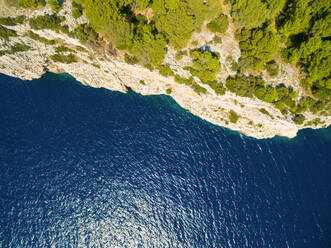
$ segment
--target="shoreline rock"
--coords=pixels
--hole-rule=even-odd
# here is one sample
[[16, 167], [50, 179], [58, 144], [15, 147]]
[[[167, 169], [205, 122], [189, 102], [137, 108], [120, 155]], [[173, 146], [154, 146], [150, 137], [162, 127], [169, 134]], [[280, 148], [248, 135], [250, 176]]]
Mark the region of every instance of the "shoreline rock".
[[[128, 88], [143, 95], [151, 95], [168, 94], [183, 108], [195, 115], [211, 123], [228, 128], [258, 139], [269, 138], [276, 136], [295, 137], [299, 129], [308, 128], [303, 125], [296, 125], [289, 117], [285, 118], [278, 109], [274, 108], [273, 105], [253, 98], [239, 97], [228, 91], [222, 96], [218, 96], [208, 85], [200, 84], [207, 89], [207, 94], [199, 95], [188, 86], [176, 83], [173, 77], [163, 77], [156, 71], [151, 71], [139, 65], [130, 65], [122, 62], [121, 55], [116, 58], [107, 52], [100, 54], [80, 44], [78, 40], [50, 30], [32, 30], [39, 36], [57, 41], [57, 45], [46, 45], [27, 36], [26, 32], [31, 28], [26, 24], [9, 27], [17, 32], [18, 37], [11, 37], [9, 41], [0, 38], [0, 47], [12, 47], [16, 42], [28, 45], [31, 49], [25, 52], [19, 52], [0, 56], [0, 73], [26, 80], [40, 78], [46, 71], [57, 73], [68, 73], [85, 85], [97, 88], [104, 88], [115, 91], [126, 92]], [[229, 29], [224, 35], [222, 45], [210, 45], [211, 49], [221, 54], [222, 71], [218, 76], [222, 82], [230, 75], [234, 75], [226, 58], [230, 55], [236, 59], [240, 57], [240, 49], [234, 39], [231, 24]], [[75, 52], [78, 62], [69, 64], [53, 62], [51, 56], [55, 53], [54, 46], [63, 45], [73, 49], [79, 46], [85, 49]], [[190, 62], [188, 55], [179, 61], [174, 60], [175, 52], [170, 47], [164, 61], [180, 76], [186, 77], [188, 72], [182, 69]], [[293, 68], [289, 68], [288, 73], [284, 73], [273, 79], [272, 83], [283, 83], [297, 88], [298, 79]], [[202, 45], [207, 44], [214, 36], [204, 28], [201, 33], [193, 35], [192, 39]], [[308, 127], [316, 129], [329, 126], [331, 122], [331, 116], [316, 116], [308, 113], [309, 120], [319, 117], [324, 123]], [[230, 123], [228, 114], [231, 110], [235, 111], [239, 117], [237, 123]], [[265, 109], [270, 115], [263, 114], [260, 109]], [[281, 69], [286, 72], [286, 65]]]

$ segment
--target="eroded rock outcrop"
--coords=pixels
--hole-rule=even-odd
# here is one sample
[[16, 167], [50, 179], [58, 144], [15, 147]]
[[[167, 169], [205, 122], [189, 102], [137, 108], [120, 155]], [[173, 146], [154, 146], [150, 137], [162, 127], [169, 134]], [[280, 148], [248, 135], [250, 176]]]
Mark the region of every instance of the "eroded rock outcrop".
[[[207, 85], [203, 85], [209, 92], [200, 95], [196, 93], [188, 86], [176, 83], [173, 77], [162, 77], [157, 70], [151, 71], [139, 65], [129, 65], [123, 62], [121, 54], [113, 55], [107, 51], [101, 52], [90, 46], [83, 46], [77, 39], [71, 38], [64, 34], [48, 30], [32, 30], [41, 37], [57, 41], [52, 45], [47, 45], [37, 40], [31, 38], [26, 34], [30, 29], [28, 23], [9, 27], [17, 32], [18, 36], [0, 40], [0, 49], [5, 50], [17, 43], [22, 43], [29, 46], [30, 50], [0, 56], [0, 72], [12, 76], [27, 80], [38, 78], [48, 71], [58, 73], [68, 73], [85, 85], [98, 88], [102, 87], [110, 90], [126, 92], [128, 87], [136, 92], [145, 95], [168, 94], [181, 106], [193, 114], [214, 124], [242, 132], [243, 134], [257, 138], [268, 138], [276, 135], [281, 136], [294, 137], [299, 129], [305, 126], [294, 124], [290, 117], [284, 117], [273, 105], [254, 98], [239, 97], [227, 91], [225, 95], [219, 96]], [[226, 58], [231, 55], [234, 59], [240, 58], [240, 49], [233, 36], [233, 28], [232, 25], [222, 37], [223, 43], [217, 45], [209, 44], [210, 49], [220, 53], [220, 62], [222, 66], [222, 72], [217, 76], [222, 82], [230, 75], [234, 75]], [[280, 76], [269, 80], [272, 83], [282, 83], [293, 86], [300, 93], [299, 81], [295, 69], [286, 65], [282, 65]], [[174, 59], [175, 51], [169, 48], [164, 62], [169, 64], [172, 70], [183, 77], [187, 77], [189, 72], [183, 68], [191, 63], [189, 56], [185, 56], [179, 62]], [[76, 62], [67, 64], [53, 61], [51, 57], [55, 52], [54, 48], [59, 45], [64, 45], [75, 51]], [[204, 28], [201, 33], [193, 35], [192, 39], [201, 46], [207, 45], [213, 38], [213, 34]], [[331, 124], [331, 118], [327, 116], [319, 117], [324, 124], [317, 124], [311, 128], [321, 128]], [[229, 118], [230, 109], [234, 111], [240, 116], [236, 123], [230, 123]], [[66, 1], [62, 13], [70, 13], [70, 3]], [[72, 27], [77, 24], [77, 20], [68, 18], [66, 23]], [[33, 11], [33, 15], [44, 14], [50, 10], [45, 10]], [[317, 117], [310, 113], [305, 115], [309, 121]], [[83, 16], [78, 22], [83, 23], [87, 21]], [[265, 109], [270, 115], [263, 114], [260, 109]]]

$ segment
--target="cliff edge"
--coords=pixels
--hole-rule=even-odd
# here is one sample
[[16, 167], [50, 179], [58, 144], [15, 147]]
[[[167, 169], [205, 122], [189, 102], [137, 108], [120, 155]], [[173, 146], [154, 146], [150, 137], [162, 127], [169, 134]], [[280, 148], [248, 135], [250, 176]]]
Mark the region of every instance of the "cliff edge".
[[[26, 20], [15, 25], [1, 25], [6, 29], [12, 30], [15, 34], [7, 38], [0, 37], [0, 73], [27, 80], [38, 78], [47, 72], [68, 73], [85, 85], [98, 88], [102, 87], [110, 90], [125, 92], [129, 88], [140, 94], [147, 95], [168, 94], [182, 107], [188, 110], [193, 114], [214, 124], [238, 131], [248, 136], [259, 138], [270, 138], [276, 136], [296, 137], [298, 130], [305, 128], [320, 128], [329, 126], [331, 122], [331, 116], [322, 116], [307, 112], [303, 113], [307, 122], [300, 124], [293, 123], [293, 114], [284, 115], [272, 104], [254, 97], [241, 97], [227, 90], [223, 95], [218, 94], [208, 85], [202, 83], [198, 78], [194, 77], [195, 82], [201, 87], [205, 88], [204, 93], [197, 93], [190, 85], [179, 83], [174, 76], [162, 76], [157, 69], [151, 70], [139, 65], [132, 65], [125, 62], [125, 52], [116, 50], [106, 42], [97, 43], [89, 42], [82, 44], [77, 38], [49, 29], [33, 29]], [[231, 68], [232, 62], [227, 58], [231, 57], [237, 62], [241, 55], [239, 45], [234, 36], [235, 26], [230, 22], [229, 28], [221, 37], [223, 42], [219, 44], [212, 42], [215, 35], [204, 26], [200, 33], [194, 33], [187, 47], [189, 49], [197, 47], [207, 49], [219, 54], [219, 61], [222, 67], [221, 72], [217, 74], [217, 80], [225, 82], [228, 77], [237, 75]], [[294, 67], [287, 64], [280, 64], [280, 73], [275, 77], [271, 78], [265, 72], [262, 77], [269, 85], [283, 84], [291, 87], [298, 92], [297, 99], [303, 96], [304, 92], [299, 83], [299, 71]], [[163, 63], [170, 67], [175, 74], [183, 78], [191, 77], [189, 70], [184, 69], [193, 62], [188, 54], [184, 55], [179, 60], [175, 58], [177, 52], [169, 46]], [[78, 25], [89, 22], [84, 15], [76, 19], [71, 16], [71, 2], [65, 1], [62, 10], [57, 14], [65, 19], [64, 23], [71, 31]], [[47, 6], [41, 9], [16, 11], [10, 7], [4, 11], [4, 7], [0, 7], [2, 11], [0, 14], [14, 17], [24, 15], [30, 18], [47, 14], [52, 14], [52, 10]], [[60, 53], [65, 57], [59, 58], [53, 56]]]

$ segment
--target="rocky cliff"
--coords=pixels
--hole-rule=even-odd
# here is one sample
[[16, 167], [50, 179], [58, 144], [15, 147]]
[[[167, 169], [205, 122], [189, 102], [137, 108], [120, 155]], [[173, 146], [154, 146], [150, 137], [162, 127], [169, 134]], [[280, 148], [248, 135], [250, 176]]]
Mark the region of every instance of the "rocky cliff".
[[[202, 86], [207, 89], [207, 93], [199, 95], [188, 86], [176, 83], [173, 77], [162, 77], [157, 70], [151, 71], [139, 65], [129, 65], [124, 62], [122, 53], [93, 44], [82, 45], [77, 39], [71, 38], [64, 34], [55, 32], [51, 30], [32, 30], [38, 36], [55, 41], [55, 44], [46, 44], [28, 35], [29, 27], [27, 22], [13, 26], [4, 26], [17, 32], [17, 36], [6, 39], [0, 38], [0, 52], [8, 49], [18, 43], [28, 45], [28, 50], [5, 54], [0, 57], [0, 73], [27, 80], [41, 77], [45, 72], [66, 73], [70, 74], [85, 85], [98, 88], [102, 87], [110, 90], [126, 92], [129, 87], [136, 92], [145, 95], [168, 94], [181, 106], [193, 114], [214, 124], [226, 127], [256, 138], [266, 138], [280, 136], [294, 137], [300, 129], [307, 127], [303, 125], [296, 125], [289, 116], [285, 117], [271, 104], [253, 98], [239, 97], [228, 91], [222, 96], [217, 95], [207, 84]], [[223, 44], [209, 44], [214, 35], [204, 28], [200, 33], [194, 34], [191, 40], [191, 45], [194, 41], [195, 46], [205, 46], [207, 43], [210, 49], [220, 53], [220, 62], [222, 66], [222, 72], [218, 75], [219, 79], [224, 81], [229, 75], [234, 75], [226, 58], [231, 55], [236, 61], [240, 56], [240, 50], [237, 41], [233, 38], [234, 28], [231, 24], [229, 30], [222, 36]], [[295, 68], [288, 65], [281, 65], [280, 75], [272, 79], [264, 74], [264, 79], [269, 83], [290, 85], [298, 91], [300, 96], [302, 92], [299, 86], [298, 73]], [[174, 57], [176, 52], [169, 47], [164, 63], [169, 64], [172, 70], [183, 77], [188, 76], [188, 71], [182, 69], [191, 63], [189, 56], [185, 56], [178, 62]], [[50, 57], [55, 54], [55, 47], [63, 45], [73, 50], [77, 63], [66, 63], [54, 62]], [[65, 23], [71, 28], [80, 23], [88, 22], [84, 15], [76, 20], [70, 16], [71, 3], [67, 1], [59, 14], [66, 18]], [[30, 17], [52, 12], [46, 8], [40, 10], [16, 12], [5, 11], [2, 6], [2, 15], [16, 15], [23, 14]], [[326, 127], [331, 124], [331, 116], [318, 116], [321, 122], [309, 127], [314, 128]], [[237, 123], [230, 123], [229, 118], [229, 113], [233, 109], [239, 116]], [[313, 120], [318, 117], [310, 113], [305, 114], [307, 120]], [[269, 114], [262, 113], [260, 109], [265, 109]]]

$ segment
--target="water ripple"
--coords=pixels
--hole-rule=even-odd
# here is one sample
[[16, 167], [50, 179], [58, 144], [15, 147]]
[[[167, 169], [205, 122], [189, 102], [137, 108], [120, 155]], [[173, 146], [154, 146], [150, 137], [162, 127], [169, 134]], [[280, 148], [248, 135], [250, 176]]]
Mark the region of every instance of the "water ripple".
[[307, 130], [291, 141], [279, 138], [260, 141], [211, 125], [193, 116], [181, 108], [166, 96], [155, 96], [145, 97], [132, 93], [126, 95], [101, 89], [93, 89], [82, 86], [66, 76], [48, 74], [43, 79], [26, 82], [0, 75], [0, 167], [1, 171], [0, 190], [0, 247], [196, 247], [249, 248], [254, 247], [289, 248], [327, 247], [331, 239], [331, 195], [330, 190], [331, 159], [330, 154], [331, 140], [315, 131]]

